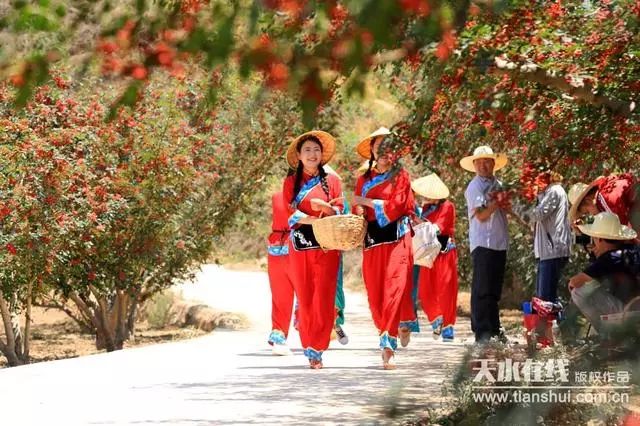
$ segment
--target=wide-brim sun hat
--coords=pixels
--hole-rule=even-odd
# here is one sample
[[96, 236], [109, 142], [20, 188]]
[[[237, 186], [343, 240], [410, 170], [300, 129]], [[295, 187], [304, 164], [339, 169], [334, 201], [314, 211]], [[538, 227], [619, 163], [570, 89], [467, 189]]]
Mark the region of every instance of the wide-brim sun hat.
[[327, 132], [318, 130], [312, 130], [297, 137], [291, 142], [287, 150], [286, 156], [286, 160], [289, 166], [294, 169], [298, 166], [298, 160], [296, 147], [299, 141], [304, 139], [309, 136], [315, 136], [320, 142], [322, 146], [322, 157], [321, 161], [322, 165], [326, 164], [335, 156], [336, 144], [335, 138]]
[[391, 134], [391, 131], [385, 127], [381, 127], [375, 131], [365, 138], [363, 139], [357, 144], [356, 149], [357, 152], [362, 158], [369, 159], [371, 158], [371, 141], [375, 138], [381, 136], [386, 136]]
[[495, 163], [493, 171], [499, 170], [507, 165], [508, 159], [505, 154], [499, 153], [494, 153], [492, 149], [488, 146], [478, 146], [474, 151], [473, 155], [465, 157], [460, 160], [460, 166], [464, 169], [471, 172], [475, 173], [474, 160], [486, 158], [493, 159]]
[[439, 177], [434, 173], [417, 179], [411, 182], [411, 187], [417, 194], [426, 198], [436, 200], [445, 199], [449, 197], [450, 193], [449, 189]]
[[582, 189], [582, 191], [575, 196], [570, 208], [569, 213], [569, 218], [572, 223], [577, 220], [579, 216], [578, 210], [580, 205], [584, 199], [592, 189], [598, 187], [603, 182], [605, 178], [604, 176], [601, 176], [596, 179], [589, 185], [585, 185]]
[[571, 186], [568, 192], [568, 200], [571, 205], [577, 204], [575, 203], [578, 198], [584, 191], [584, 190], [590, 185], [580, 182]]
[[614, 240], [632, 240], [637, 237], [637, 233], [629, 227], [621, 224], [617, 215], [609, 212], [601, 212], [594, 216], [593, 224], [578, 225], [578, 227], [582, 233], [592, 237]]

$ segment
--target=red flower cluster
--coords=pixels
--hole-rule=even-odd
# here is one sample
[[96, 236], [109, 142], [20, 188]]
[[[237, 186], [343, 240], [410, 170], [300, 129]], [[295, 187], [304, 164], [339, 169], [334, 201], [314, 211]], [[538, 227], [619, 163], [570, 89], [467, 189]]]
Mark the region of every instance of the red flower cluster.
[[404, 10], [422, 17], [429, 15], [431, 10], [430, 5], [428, 0], [399, 0], [400, 5]]

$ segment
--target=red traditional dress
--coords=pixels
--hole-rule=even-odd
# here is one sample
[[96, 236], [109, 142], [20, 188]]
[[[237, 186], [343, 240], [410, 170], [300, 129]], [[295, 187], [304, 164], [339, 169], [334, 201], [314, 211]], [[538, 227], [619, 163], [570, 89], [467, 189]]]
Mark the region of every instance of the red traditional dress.
[[375, 325], [379, 332], [381, 349], [387, 348], [395, 351], [397, 347], [397, 335], [402, 313], [406, 313], [415, 319], [411, 295], [413, 259], [409, 219], [414, 207], [414, 198], [410, 186], [409, 173], [403, 169], [392, 176], [390, 172], [380, 174], [373, 169], [369, 178], [362, 176], [357, 179], [355, 194], [364, 197], [373, 199], [374, 208], [365, 207], [365, 217], [368, 222], [368, 228], [364, 243], [363, 260], [363, 276], [368, 296], [369, 305]]
[[456, 247], [453, 239], [456, 219], [455, 208], [452, 202], [445, 200], [445, 202], [423, 206], [421, 217], [439, 227], [439, 239], [442, 245], [442, 250], [435, 260], [432, 268], [421, 267], [419, 275], [419, 297], [423, 308], [434, 329], [442, 329], [442, 335], [445, 340], [453, 339], [453, 327], [456, 321], [457, 298], [458, 288], [458, 273], [457, 269], [458, 259]]
[[294, 289], [289, 273], [289, 237], [290, 231], [288, 226], [289, 210], [282, 192], [278, 192], [272, 195], [272, 219], [271, 232], [268, 238], [268, 273], [272, 297], [272, 329], [269, 339], [269, 344], [286, 344], [291, 319], [294, 297]]
[[[302, 218], [308, 216], [319, 217], [320, 212], [312, 210], [310, 200], [316, 198], [326, 201], [340, 197], [342, 193], [340, 180], [330, 173], [326, 176], [329, 192], [329, 196], [322, 190], [320, 177], [303, 174], [303, 183], [292, 204], [289, 205], [289, 215], [288, 224], [292, 231], [289, 243], [289, 265], [292, 279], [299, 306], [298, 310], [299, 318], [298, 328], [302, 345], [309, 360], [321, 360], [322, 352], [328, 348], [335, 318], [335, 297], [339, 264], [340, 252], [333, 250], [326, 251], [322, 250], [315, 239], [311, 226], [298, 224]], [[283, 191], [285, 200], [290, 204], [294, 194], [295, 175], [287, 177], [284, 182]], [[343, 204], [339, 202], [334, 204], [337, 213], [343, 210]]]

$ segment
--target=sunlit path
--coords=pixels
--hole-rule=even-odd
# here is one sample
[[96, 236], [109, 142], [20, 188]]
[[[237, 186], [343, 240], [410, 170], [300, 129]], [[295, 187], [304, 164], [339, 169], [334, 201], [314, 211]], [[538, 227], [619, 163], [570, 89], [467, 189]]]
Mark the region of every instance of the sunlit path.
[[[114, 353], [43, 363], [0, 371], [0, 382], [4, 390], [0, 403], [7, 424], [123, 425], [146, 424], [189, 425], [219, 424], [301, 424], [310, 422], [328, 424], [393, 423], [385, 414], [395, 406], [401, 415], [410, 407], [437, 403], [441, 398], [441, 383], [448, 379], [462, 355], [463, 347], [460, 343], [446, 344], [434, 342], [429, 332], [414, 336], [408, 350], [400, 350], [397, 356], [398, 371], [382, 371], [378, 352], [375, 348], [378, 340], [370, 321], [365, 298], [359, 294], [347, 294], [347, 324], [350, 343], [344, 347], [334, 341], [325, 356], [325, 370], [310, 371], [294, 332], [291, 339], [294, 357], [273, 357], [266, 342], [269, 326], [269, 290], [265, 273], [228, 271], [207, 265], [194, 284], [183, 285], [183, 297], [198, 299], [220, 309], [245, 312], [253, 322], [247, 331], [215, 331], [210, 335], [193, 340], [126, 350]], [[469, 325], [464, 318], [458, 329], [468, 331]]]

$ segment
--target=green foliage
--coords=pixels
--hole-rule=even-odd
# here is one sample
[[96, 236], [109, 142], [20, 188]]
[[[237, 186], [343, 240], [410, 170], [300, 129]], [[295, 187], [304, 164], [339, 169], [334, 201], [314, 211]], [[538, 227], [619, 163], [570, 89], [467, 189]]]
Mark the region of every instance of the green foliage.
[[175, 295], [170, 291], [165, 291], [154, 295], [150, 300], [146, 302], [144, 310], [145, 314], [145, 318], [150, 327], [158, 329], [161, 329], [165, 327], [169, 324], [171, 308], [175, 300]]
[[265, 92], [254, 82], [241, 82], [231, 76], [219, 81], [222, 110], [198, 109], [204, 99], [202, 74], [195, 73], [181, 82], [159, 79], [137, 87], [145, 97], [145, 103], [135, 103], [129, 112], [119, 112], [111, 122], [103, 120], [117, 92], [104, 80], [94, 78], [75, 85], [57, 76], [53, 86], [42, 86], [25, 109], [16, 111], [11, 107], [12, 97], [20, 95], [5, 85], [0, 88], [0, 150], [2, 154], [2, 234], [0, 238], [0, 286], [7, 297], [16, 295], [24, 301], [26, 283], [35, 282], [39, 294], [55, 294], [60, 303], [70, 300], [79, 305], [89, 328], [97, 326], [90, 318], [118, 302], [127, 305], [118, 315], [135, 314], [135, 306], [178, 280], [189, 279], [197, 267], [208, 259], [214, 243], [234, 221], [239, 212], [248, 205], [254, 192], [260, 192], [268, 173], [283, 154], [290, 123], [300, 120], [296, 108], [286, 97]]
[[[555, 402], [531, 403], [497, 400], [490, 401], [477, 398], [480, 393], [495, 394], [511, 393], [500, 388], [479, 390], [478, 386], [506, 386], [513, 385], [515, 389], [522, 386], [521, 391], [529, 394], [551, 392], [563, 393], [567, 390], [556, 386], [580, 386], [574, 380], [576, 372], [595, 372], [623, 370], [634, 371], [634, 367], [624, 363], [611, 363], [605, 360], [608, 355], [596, 362], [584, 362], [584, 350], [559, 346], [537, 352], [533, 355], [524, 353], [520, 348], [493, 342], [483, 347], [469, 348], [458, 370], [453, 373], [454, 381], [443, 388], [443, 396], [449, 397], [449, 402], [444, 409], [409, 424], [424, 425], [431, 424], [454, 425], [468, 425], [537, 424], [554, 425], [577, 424], [618, 424], [625, 415], [625, 406], [621, 403], [582, 403], [576, 400], [575, 393], [581, 393], [580, 389], [571, 389], [574, 396], [572, 402]], [[568, 375], [570, 382], [558, 382], [550, 381], [543, 384], [538, 381], [479, 382], [473, 381], [476, 376], [480, 359], [490, 359], [492, 363], [503, 362], [508, 359], [514, 362], [530, 361], [544, 364], [549, 361], [569, 360]], [[600, 389], [603, 393], [607, 388], [604, 383]], [[497, 368], [492, 374], [497, 377]], [[589, 385], [598, 385], [590, 380]], [[537, 391], [535, 386], [541, 386]]]

